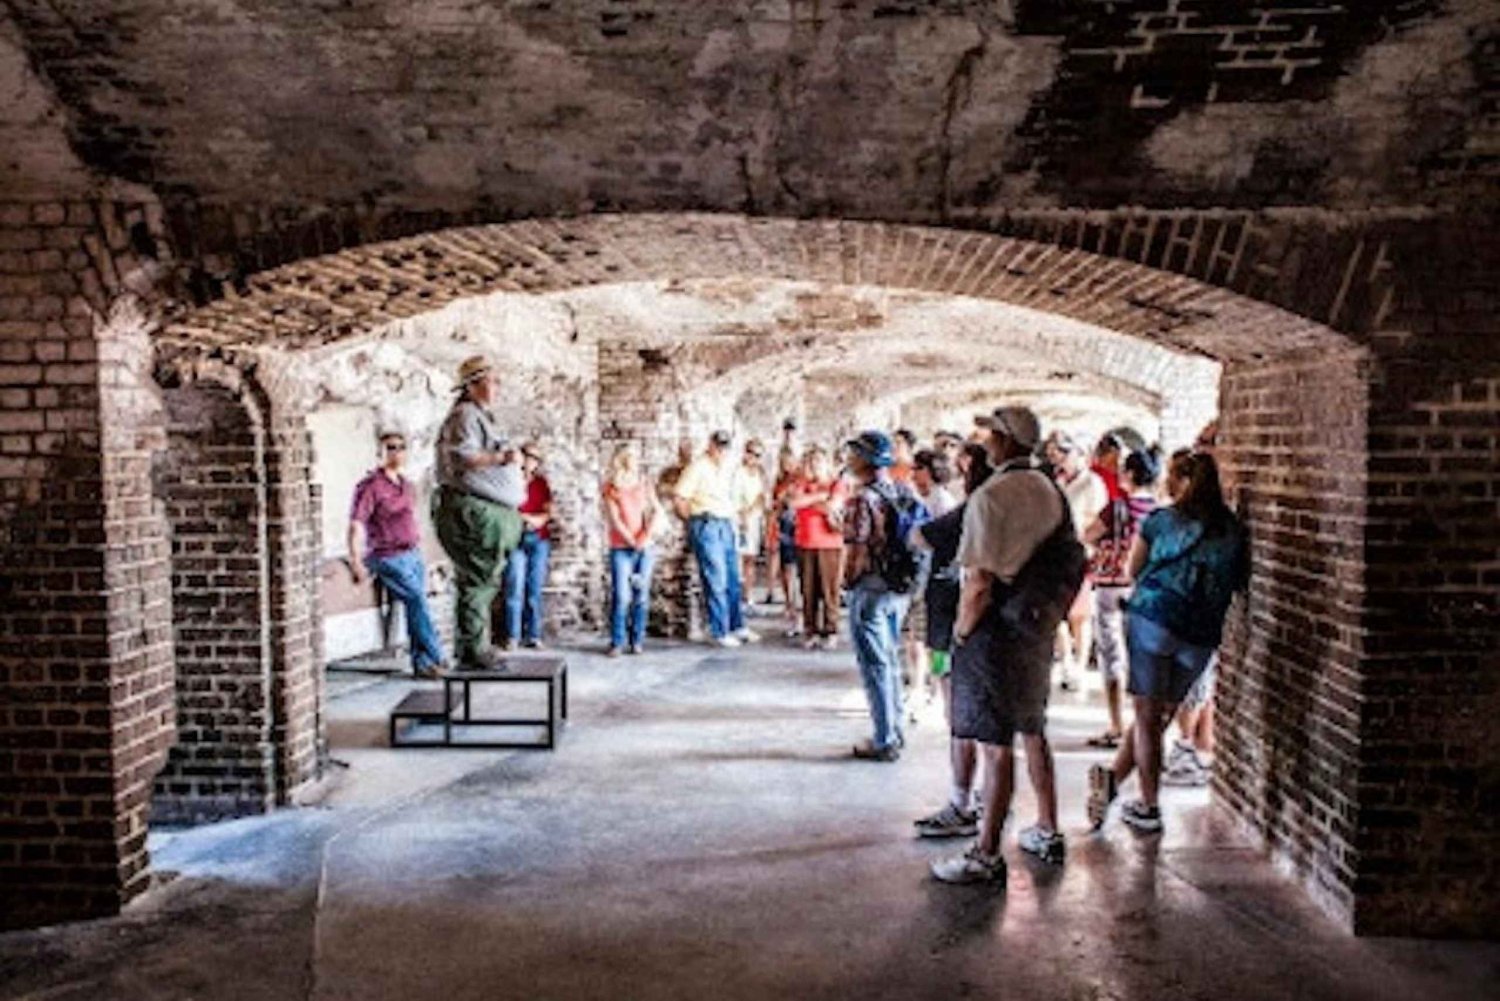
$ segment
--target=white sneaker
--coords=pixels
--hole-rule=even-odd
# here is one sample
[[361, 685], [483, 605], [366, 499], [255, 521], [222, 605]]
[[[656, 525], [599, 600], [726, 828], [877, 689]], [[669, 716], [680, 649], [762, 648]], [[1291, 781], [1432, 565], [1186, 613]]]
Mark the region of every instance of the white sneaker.
[[1065, 840], [1062, 833], [1045, 829], [1038, 825], [1033, 825], [1021, 831], [1018, 838], [1018, 844], [1021, 849], [1050, 864], [1059, 865], [1064, 862], [1066, 854]]
[[1181, 758], [1164, 771], [1161, 777], [1161, 783], [1166, 786], [1177, 787], [1200, 787], [1209, 784], [1211, 771], [1203, 766], [1195, 754], [1190, 753]]
[[761, 638], [759, 634], [747, 627], [745, 627], [734, 634], [741, 643], [754, 643], [759, 642]]
[[953, 884], [996, 883], [1005, 884], [1007, 873], [1006, 863], [1002, 855], [988, 856], [981, 852], [977, 843], [962, 854], [946, 859], [933, 861], [929, 867], [933, 876], [940, 881]]
[[743, 644], [737, 636], [728, 634], [711, 641], [717, 646], [723, 648], [738, 648]]

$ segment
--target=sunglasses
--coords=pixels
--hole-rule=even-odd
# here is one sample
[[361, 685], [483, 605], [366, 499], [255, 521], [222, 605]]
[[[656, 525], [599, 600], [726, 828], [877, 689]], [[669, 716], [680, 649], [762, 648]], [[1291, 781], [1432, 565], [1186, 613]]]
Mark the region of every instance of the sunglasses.
[[396, 443], [385, 443], [384, 448], [387, 452], [405, 451], [407, 447], [406, 443], [402, 442]]

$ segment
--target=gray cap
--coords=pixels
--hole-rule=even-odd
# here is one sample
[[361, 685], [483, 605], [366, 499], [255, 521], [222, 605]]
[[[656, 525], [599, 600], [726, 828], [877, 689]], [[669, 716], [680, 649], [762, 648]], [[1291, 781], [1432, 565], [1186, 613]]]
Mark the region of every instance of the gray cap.
[[1039, 419], [1030, 408], [1022, 406], [1007, 406], [995, 409], [991, 414], [976, 416], [975, 423], [979, 426], [1004, 434], [1023, 448], [1034, 451], [1041, 439]]

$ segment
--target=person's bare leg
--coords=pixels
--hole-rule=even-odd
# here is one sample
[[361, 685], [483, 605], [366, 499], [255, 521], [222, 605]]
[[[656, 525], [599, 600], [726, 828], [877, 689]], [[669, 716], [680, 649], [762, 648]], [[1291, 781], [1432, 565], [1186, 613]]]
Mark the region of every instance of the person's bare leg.
[[1198, 709], [1183, 702], [1175, 715], [1181, 741], [1190, 744], [1194, 742], [1199, 713]]
[[1138, 712], [1129, 727], [1125, 729], [1112, 766], [1117, 785], [1123, 784], [1136, 768], [1135, 732], [1141, 721]]
[[983, 789], [984, 813], [980, 823], [978, 847], [986, 855], [992, 856], [1000, 854], [1000, 841], [1004, 823], [1009, 811], [1014, 789], [1014, 752], [1013, 747], [983, 744], [979, 748], [985, 764], [986, 774]]
[[[1074, 641], [1074, 669], [1080, 673], [1086, 671], [1093, 640], [1093, 626], [1092, 603], [1086, 602], [1084, 611], [1077, 616], [1077, 624], [1071, 628]], [[1082, 679], [1075, 678], [1080, 684]]]
[[1143, 803], [1148, 807], [1157, 807], [1159, 794], [1162, 759], [1162, 743], [1167, 722], [1171, 719], [1177, 707], [1174, 703], [1165, 703], [1155, 699], [1136, 698], [1136, 753]]
[[1119, 681], [1111, 679], [1105, 682], [1105, 691], [1106, 701], [1109, 718], [1109, 732], [1117, 737], [1123, 735], [1124, 731], [1121, 694], [1121, 686]]
[[1053, 832], [1058, 831], [1055, 765], [1050, 743], [1044, 734], [1028, 735], [1022, 737], [1026, 755], [1029, 778], [1038, 802], [1038, 821], [1041, 826]]
[[1215, 729], [1215, 698], [1211, 695], [1198, 710], [1194, 729], [1191, 738], [1195, 748], [1201, 757], [1212, 757], [1216, 748]]

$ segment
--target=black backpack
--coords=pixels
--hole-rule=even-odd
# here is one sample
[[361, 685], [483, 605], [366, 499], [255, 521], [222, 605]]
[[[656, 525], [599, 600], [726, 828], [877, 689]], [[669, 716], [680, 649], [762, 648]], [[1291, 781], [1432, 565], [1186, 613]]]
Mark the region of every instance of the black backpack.
[[910, 594], [922, 584], [928, 565], [927, 553], [913, 550], [908, 541], [912, 529], [930, 520], [930, 511], [912, 490], [895, 485], [877, 484], [872, 487], [884, 502], [881, 536], [871, 550], [872, 565], [890, 591], [899, 594]]
[[1057, 489], [1063, 512], [1058, 526], [1039, 545], [1001, 595], [998, 610], [1001, 619], [1011, 628], [1030, 637], [1051, 637], [1067, 615], [1080, 590], [1088, 568], [1087, 550], [1077, 537], [1068, 503], [1061, 490]]

